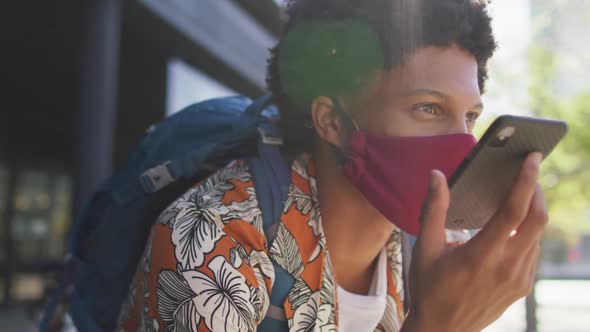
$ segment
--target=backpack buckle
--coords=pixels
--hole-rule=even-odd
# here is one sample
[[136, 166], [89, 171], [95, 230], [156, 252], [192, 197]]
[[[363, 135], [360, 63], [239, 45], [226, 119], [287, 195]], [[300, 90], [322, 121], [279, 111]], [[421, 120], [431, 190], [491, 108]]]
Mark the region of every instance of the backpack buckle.
[[266, 128], [262, 125], [258, 127], [258, 131], [260, 135], [261, 141], [263, 144], [278, 145], [282, 145], [283, 143], [283, 139], [279, 132], [274, 133], [269, 129], [271, 128]]
[[153, 193], [157, 192], [168, 185], [176, 180], [172, 174], [169, 167], [172, 162], [168, 161], [167, 162], [147, 170], [140, 177], [140, 182], [143, 189], [146, 193]]

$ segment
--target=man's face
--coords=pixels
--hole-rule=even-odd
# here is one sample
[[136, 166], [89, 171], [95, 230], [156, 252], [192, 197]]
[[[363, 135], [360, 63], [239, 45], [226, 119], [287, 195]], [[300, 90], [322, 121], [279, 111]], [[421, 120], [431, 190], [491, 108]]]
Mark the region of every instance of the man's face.
[[355, 113], [353, 117], [359, 127], [371, 133], [392, 136], [428, 136], [461, 133], [472, 133], [473, 127], [483, 108], [478, 82], [478, 70], [475, 58], [469, 53], [455, 46], [445, 48], [427, 47], [419, 50], [407, 58], [403, 65], [382, 75], [375, 88], [370, 93], [360, 112]]

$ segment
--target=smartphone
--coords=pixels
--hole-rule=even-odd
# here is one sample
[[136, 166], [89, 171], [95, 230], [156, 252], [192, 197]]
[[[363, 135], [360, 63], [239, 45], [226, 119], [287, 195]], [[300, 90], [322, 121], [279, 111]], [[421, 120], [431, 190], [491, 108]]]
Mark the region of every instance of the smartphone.
[[538, 118], [504, 115], [496, 119], [449, 180], [451, 195], [450, 207], [447, 216], [447, 229], [463, 229], [470, 230], [483, 228], [491, 219], [507, 198], [516, 179], [519, 174], [523, 163], [527, 155], [532, 152], [541, 152], [545, 159], [565, 135], [567, 131], [567, 124], [561, 121]]

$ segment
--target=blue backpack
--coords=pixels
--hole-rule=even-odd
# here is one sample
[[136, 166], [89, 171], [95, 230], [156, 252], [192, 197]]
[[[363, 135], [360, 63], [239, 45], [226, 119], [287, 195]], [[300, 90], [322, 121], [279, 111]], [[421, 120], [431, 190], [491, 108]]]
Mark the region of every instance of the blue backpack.
[[[72, 226], [67, 267], [60, 285], [48, 303], [40, 327], [41, 332], [49, 331], [49, 325], [60, 303], [68, 301], [68, 314], [79, 331], [110, 331], [115, 330], [120, 309], [125, 298], [152, 225], [165, 208], [198, 181], [232, 160], [244, 159], [249, 161], [254, 180], [268, 241], [272, 241], [274, 225], [279, 221], [290, 183], [290, 168], [280, 154], [281, 139], [276, 124], [279, 115], [276, 107], [269, 107], [271, 96], [267, 95], [253, 101], [245, 97], [235, 97], [215, 99], [192, 105], [177, 113], [151, 128], [122, 168], [115, 172], [93, 196]], [[258, 331], [279, 331], [288, 329], [282, 310], [283, 303], [294, 282], [293, 277], [273, 262], [276, 272], [269, 311]]]

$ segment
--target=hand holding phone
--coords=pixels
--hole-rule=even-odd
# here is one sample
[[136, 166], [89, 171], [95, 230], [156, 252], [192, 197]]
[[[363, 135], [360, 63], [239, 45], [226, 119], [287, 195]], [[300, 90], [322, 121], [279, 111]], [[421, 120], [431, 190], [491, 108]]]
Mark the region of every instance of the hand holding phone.
[[546, 158], [567, 133], [567, 126], [565, 122], [546, 119], [505, 115], [498, 118], [489, 128], [474, 149], [458, 168], [449, 181], [451, 193], [450, 205], [447, 215], [447, 229], [480, 229], [492, 218], [506, 199], [519, 173], [525, 159], [531, 152], [540, 152]]
[[[540, 242], [548, 219], [543, 193], [537, 184], [540, 164], [542, 157], [539, 153], [531, 153], [526, 158], [517, 178], [500, 210], [476, 236], [463, 245], [448, 246], [445, 236], [446, 217], [450, 199], [450, 191], [443, 173], [433, 170], [430, 192], [425, 203], [421, 229], [414, 247], [409, 277], [411, 309], [401, 331], [480, 331], [498, 318], [511, 304], [529, 293], [534, 285], [540, 251]], [[519, 233], [510, 236], [516, 228]]]

